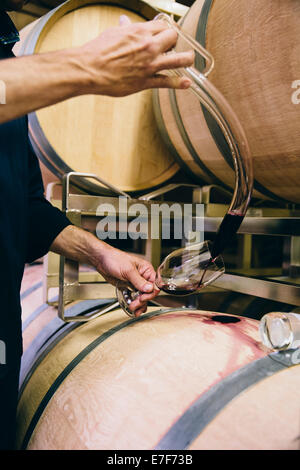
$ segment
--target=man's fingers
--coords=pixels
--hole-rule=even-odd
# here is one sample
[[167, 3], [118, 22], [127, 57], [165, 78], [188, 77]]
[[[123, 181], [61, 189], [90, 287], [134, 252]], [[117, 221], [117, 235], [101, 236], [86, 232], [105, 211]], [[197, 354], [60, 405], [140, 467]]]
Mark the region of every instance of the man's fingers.
[[154, 288], [153, 292], [149, 294], [140, 294], [135, 300], [130, 303], [130, 310], [134, 312], [135, 311], [138, 309], [142, 308], [146, 304], [158, 295], [160, 291], [156, 288]]
[[187, 78], [183, 77], [177, 77], [169, 76], [161, 74], [157, 74], [146, 81], [145, 84], [147, 88], [166, 88], [181, 89], [185, 89], [189, 88], [191, 84], [191, 80]]
[[143, 306], [143, 307], [135, 311], [135, 316], [138, 317], [147, 311], [147, 306]]
[[122, 26], [130, 25], [132, 23], [129, 17], [125, 15], [121, 15], [119, 19], [119, 25]]
[[[154, 20], [140, 23], [134, 23], [134, 26], [137, 31], [139, 31], [144, 34], [147, 33], [153, 36], [157, 35], [163, 31], [168, 29], [171, 30], [165, 21], [152, 21]], [[131, 20], [126, 16], [128, 15], [121, 15], [119, 19], [119, 24], [122, 26], [132, 24]]]
[[136, 264], [138, 264], [138, 270], [141, 276], [152, 283], [154, 283], [155, 282], [156, 274], [152, 265], [147, 262], [144, 261], [140, 262], [140, 261]]
[[162, 31], [153, 38], [153, 41], [157, 44], [159, 48], [159, 52], [164, 52], [168, 51], [172, 48], [175, 47], [177, 40], [177, 33], [173, 30], [169, 28], [170, 29], [167, 29]]
[[129, 304], [129, 307], [130, 311], [135, 312], [139, 309], [144, 308], [146, 305], [147, 307], [147, 302], [143, 301], [141, 301], [141, 295], [138, 296], [138, 297]]
[[153, 35], [159, 34], [160, 33], [165, 30], [171, 30], [171, 29], [165, 21], [157, 20], [151, 20], [153, 21], [148, 21], [145, 23], [141, 23], [142, 27], [146, 30]]
[[193, 65], [194, 61], [194, 51], [188, 51], [186, 52], [176, 53], [172, 53], [159, 55], [153, 64], [154, 69], [155, 73], [164, 70], [189, 67]]
[[153, 289], [153, 290], [150, 294], [146, 294], [144, 293], [140, 294], [138, 298], [135, 300], [139, 300], [140, 303], [144, 303], [150, 301], [157, 296], [160, 291], [157, 289]]
[[140, 274], [136, 268], [132, 268], [127, 274], [127, 278], [130, 283], [138, 290], [145, 293], [149, 293], [152, 292], [154, 287], [152, 282], [147, 281], [144, 277], [140, 275]]

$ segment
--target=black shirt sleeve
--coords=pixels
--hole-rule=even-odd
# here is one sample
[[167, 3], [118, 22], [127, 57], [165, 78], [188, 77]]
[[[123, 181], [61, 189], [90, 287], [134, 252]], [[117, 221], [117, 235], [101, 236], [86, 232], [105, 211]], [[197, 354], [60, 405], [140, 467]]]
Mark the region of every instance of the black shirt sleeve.
[[31, 262], [39, 258], [47, 253], [53, 241], [64, 228], [71, 224], [67, 217], [58, 209], [52, 206], [44, 197], [44, 190], [42, 178], [38, 160], [34, 152], [28, 139], [29, 151], [29, 157], [28, 168], [29, 172], [28, 205], [28, 237], [26, 262]]

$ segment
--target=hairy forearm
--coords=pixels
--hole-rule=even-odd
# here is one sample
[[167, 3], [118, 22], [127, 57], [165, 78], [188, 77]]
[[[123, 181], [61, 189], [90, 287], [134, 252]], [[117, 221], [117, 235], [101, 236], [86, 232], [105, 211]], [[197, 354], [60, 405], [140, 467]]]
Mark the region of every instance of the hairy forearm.
[[35, 110], [54, 104], [58, 102], [81, 94], [87, 86], [88, 79], [87, 74], [80, 65], [76, 57], [75, 50], [64, 50], [55, 52], [8, 59], [0, 61], [0, 79], [5, 86], [5, 104], [0, 104], [0, 123], [11, 120]]
[[49, 249], [56, 253], [79, 262], [96, 266], [98, 265], [105, 251], [110, 249], [109, 245], [103, 242], [90, 233], [78, 227], [70, 225], [63, 230], [56, 238]]
[[188, 88], [191, 82], [188, 78], [170, 77], [159, 72], [169, 69], [189, 66], [193, 63], [194, 55], [190, 52], [184, 52], [171, 54], [163, 54], [176, 44], [177, 34], [161, 22], [154, 22], [132, 24], [108, 29], [95, 39], [79, 47], [59, 51], [20, 57], [0, 61], [0, 79], [6, 90], [6, 104], [0, 104], [0, 124], [33, 111], [82, 94], [99, 94], [113, 96], [125, 96], [149, 88], [163, 87], [180, 88]]
[[74, 226], [67, 226], [55, 239], [50, 249], [59, 254], [82, 263], [90, 264], [95, 267], [105, 280], [113, 285], [118, 286], [120, 282], [134, 286], [141, 293], [130, 305], [130, 310], [136, 314], [137, 316], [146, 311], [146, 305], [148, 301], [153, 299], [160, 291], [154, 287], [155, 273], [153, 266], [147, 261], [139, 257], [131, 255], [110, 246], [104, 242], [98, 239], [92, 234]]

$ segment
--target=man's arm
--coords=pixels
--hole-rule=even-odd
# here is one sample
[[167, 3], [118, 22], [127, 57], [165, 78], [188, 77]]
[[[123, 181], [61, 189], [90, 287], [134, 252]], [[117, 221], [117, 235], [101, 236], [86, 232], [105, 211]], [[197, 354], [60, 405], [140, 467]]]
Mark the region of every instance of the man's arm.
[[123, 20], [123, 24], [118, 27], [108, 29], [95, 39], [80, 47], [54, 52], [9, 59], [0, 61], [0, 78], [6, 85], [6, 104], [0, 105], [0, 123], [8, 121], [43, 107], [48, 106], [72, 97], [87, 94], [99, 94], [113, 96], [124, 96], [148, 88], [187, 88], [190, 84], [190, 79], [166, 76], [160, 73], [164, 70], [192, 65], [193, 59], [193, 52], [187, 52], [168, 54], [163, 54], [175, 45], [177, 38], [177, 34], [161, 21], [151, 21], [144, 23], [129, 24], [127, 20]]
[[147, 261], [112, 247], [106, 243], [100, 240], [90, 233], [77, 227], [69, 225], [55, 238], [49, 250], [74, 260], [94, 266], [104, 277], [111, 284], [116, 285], [118, 281], [123, 281], [131, 284], [142, 293], [139, 297], [130, 304], [130, 309], [138, 316], [145, 312], [147, 307], [147, 302], [155, 297], [159, 292], [154, 283], [155, 279], [155, 271], [151, 264]]
[[130, 306], [137, 316], [141, 314], [146, 310], [147, 302], [156, 296], [159, 291], [154, 287], [155, 271], [150, 263], [136, 256], [131, 255], [112, 247], [100, 240], [90, 233], [72, 225], [63, 213], [52, 205], [44, 198], [41, 174], [38, 161], [32, 150], [29, 141], [29, 175], [28, 222], [27, 249], [26, 262], [31, 262], [44, 255], [50, 250], [74, 260], [94, 266], [104, 277], [108, 282], [114, 285], [119, 281], [129, 282], [137, 289], [143, 292]]

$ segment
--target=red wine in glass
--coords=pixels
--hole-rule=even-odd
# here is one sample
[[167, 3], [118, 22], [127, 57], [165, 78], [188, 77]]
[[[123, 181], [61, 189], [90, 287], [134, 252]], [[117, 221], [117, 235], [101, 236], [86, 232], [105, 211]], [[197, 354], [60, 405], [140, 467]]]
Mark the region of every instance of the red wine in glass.
[[[222, 257], [218, 256], [213, 259], [210, 252], [211, 242], [207, 241], [191, 245], [174, 251], [166, 257], [157, 270], [155, 283], [157, 288], [169, 294], [177, 296], [189, 295], [196, 292], [205, 286], [209, 285], [224, 273], [225, 269]], [[119, 286], [117, 289], [117, 296], [121, 306], [129, 316], [135, 316], [131, 311], [129, 307], [131, 303], [141, 294], [130, 286], [123, 287]]]
[[189, 295], [195, 292], [195, 290], [193, 289], [182, 289], [175, 287], [177, 288], [170, 288], [168, 284], [164, 284], [160, 289], [166, 293], [171, 295], [178, 296], [182, 296]]

